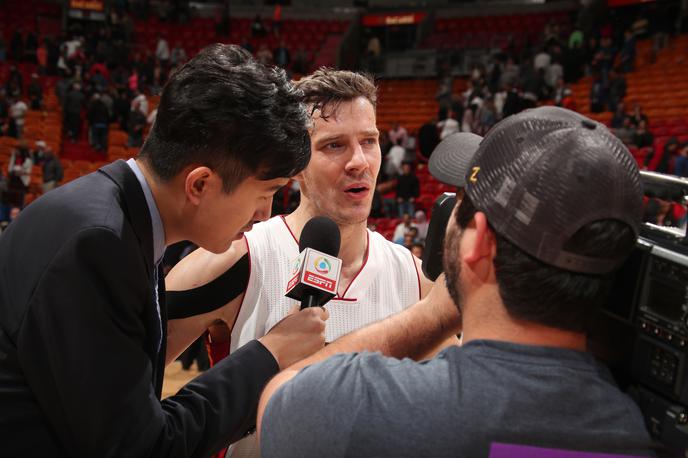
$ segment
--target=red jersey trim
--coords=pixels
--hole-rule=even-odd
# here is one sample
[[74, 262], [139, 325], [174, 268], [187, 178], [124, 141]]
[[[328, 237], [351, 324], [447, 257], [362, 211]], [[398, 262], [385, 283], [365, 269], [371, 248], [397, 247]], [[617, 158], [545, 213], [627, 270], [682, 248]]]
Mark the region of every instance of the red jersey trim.
[[297, 239], [286, 221], [285, 217], [282, 215], [280, 215], [280, 217], [286, 227], [294, 240], [298, 248], [299, 243], [298, 239]]
[[418, 266], [416, 262], [415, 261], [415, 257], [409, 250], [409, 252], [411, 256], [411, 262], [412, 262], [416, 272], [418, 284], [418, 288], [419, 302], [422, 298], [422, 291], [421, 286], [420, 273], [418, 270]]

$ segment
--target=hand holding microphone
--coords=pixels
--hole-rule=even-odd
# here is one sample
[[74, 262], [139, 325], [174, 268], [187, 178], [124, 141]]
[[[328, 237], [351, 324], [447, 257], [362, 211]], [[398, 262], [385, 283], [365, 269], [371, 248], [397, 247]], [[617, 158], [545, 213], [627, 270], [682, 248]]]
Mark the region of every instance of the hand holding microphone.
[[277, 361], [281, 370], [311, 355], [324, 347], [325, 343], [325, 322], [330, 315], [324, 308], [314, 307], [299, 311], [298, 305], [294, 305], [289, 314], [279, 322], [263, 337], [259, 340], [272, 354]]

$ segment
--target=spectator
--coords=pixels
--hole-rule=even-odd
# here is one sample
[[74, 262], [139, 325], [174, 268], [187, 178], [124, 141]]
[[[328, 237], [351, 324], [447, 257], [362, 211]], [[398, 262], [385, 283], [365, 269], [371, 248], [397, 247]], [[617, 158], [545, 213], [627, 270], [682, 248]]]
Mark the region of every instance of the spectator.
[[128, 120], [128, 132], [129, 136], [128, 145], [130, 147], [141, 147], [143, 143], [143, 133], [146, 126], [147, 119], [141, 111], [138, 104], [133, 104], [129, 113]]
[[601, 76], [598, 74], [593, 77], [593, 83], [591, 87], [590, 94], [590, 111], [594, 113], [600, 113], [604, 111], [606, 107], [607, 101], [607, 89]]
[[20, 207], [14, 206], [9, 210], [7, 220], [0, 220], [0, 234], [5, 230], [6, 230], [10, 223], [16, 219], [19, 215], [21, 211]]
[[91, 69], [90, 73], [91, 75], [91, 80], [93, 88], [97, 91], [103, 91], [107, 88], [108, 84], [108, 80], [107, 76], [109, 73], [105, 65], [99, 64], [95, 64]]
[[391, 179], [398, 176], [402, 173], [402, 164], [404, 160], [406, 154], [406, 150], [401, 145], [402, 140], [398, 138], [396, 143], [392, 146], [387, 154], [385, 164], [385, 173], [387, 177]]
[[366, 54], [368, 62], [368, 71], [375, 72], [379, 70], [380, 56], [381, 58], [382, 48], [380, 40], [377, 35], [370, 31], [370, 36], [367, 43], [366, 50]]
[[289, 51], [287, 47], [284, 39], [281, 39], [278, 47], [273, 51], [274, 61], [275, 65], [285, 69], [289, 66], [291, 60]]
[[10, 70], [6, 84], [6, 89], [8, 96], [21, 97], [23, 90], [23, 77], [21, 73], [15, 65], [10, 66]]
[[624, 33], [624, 41], [619, 56], [620, 60], [619, 65], [620, 71], [623, 73], [631, 72], [634, 68], [636, 53], [636, 40], [633, 32], [628, 28]]
[[535, 55], [533, 62], [533, 66], [536, 71], [538, 71], [541, 69], [546, 69], [550, 66], [551, 62], [551, 57], [549, 53], [548, 53], [546, 49], [542, 49], [539, 53]]
[[122, 130], [128, 131], [128, 122], [129, 114], [131, 109], [131, 105], [125, 90], [121, 90], [116, 93], [116, 97], [114, 101], [114, 114], [116, 122], [117, 122]]
[[439, 142], [439, 136], [437, 124], [435, 119], [433, 119], [421, 126], [418, 133], [418, 141], [420, 154], [426, 159], [429, 159], [432, 153]]
[[562, 107], [573, 111], [577, 111], [577, 108], [575, 100], [573, 97], [572, 90], [568, 87], [566, 87], [563, 92], [564, 97], [561, 102]]
[[300, 45], [295, 55], [293, 64], [292, 69], [295, 73], [303, 75], [303, 74], [308, 73], [310, 65], [310, 59], [308, 54], [303, 45]]
[[272, 53], [269, 49], [266, 43], [262, 43], [260, 46], [258, 51], [256, 55], [257, 60], [261, 62], [262, 64], [267, 66], [272, 65], [273, 57]]
[[135, 96], [131, 102], [131, 108], [133, 109], [135, 105], [143, 116], [147, 118], [148, 112], [148, 101], [145, 95], [141, 91], [136, 91]]
[[[476, 118], [476, 114], [479, 108], [483, 103], [482, 99], [475, 97], [471, 103], [465, 111], [463, 117], [460, 130], [462, 132], [473, 132], [477, 125]], [[455, 132], [453, 131], [443, 136], [439, 136], [443, 139], [454, 133], [458, 132], [458, 130]]]
[[667, 174], [671, 172], [672, 165], [675, 157], [678, 153], [679, 147], [678, 141], [676, 137], [671, 137], [664, 146], [661, 157], [655, 169], [656, 172], [664, 173]]
[[555, 105], [560, 106], [564, 96], [565, 83], [563, 78], [558, 78], [555, 84], [553, 92], [553, 100]]
[[613, 67], [614, 61], [617, 51], [613, 44], [611, 37], [601, 37], [600, 46], [597, 58], [599, 62], [599, 67], [604, 85], [608, 82], [608, 76], [609, 72]]
[[395, 243], [402, 244], [405, 234], [411, 227], [415, 227], [410, 214], [404, 214], [401, 221], [395, 228], [392, 239]]
[[518, 81], [520, 72], [518, 67], [515, 63], [513, 57], [508, 57], [503, 71], [500, 77], [500, 86], [504, 87], [508, 87], [515, 86]]
[[396, 195], [398, 207], [398, 213], [399, 217], [403, 217], [406, 214], [413, 215], [415, 210], [414, 204], [420, 193], [420, 183], [412, 168], [412, 164], [408, 162], [404, 162], [402, 165], [402, 171], [397, 180]]
[[85, 96], [79, 83], [74, 83], [71, 89], [65, 97], [63, 108], [65, 130], [72, 142], [75, 142], [79, 136], [81, 128], [81, 113], [85, 100]]
[[398, 121], [395, 121], [392, 126], [388, 133], [388, 138], [392, 144], [397, 144], [397, 139], [401, 139], [400, 145], [406, 148], [408, 139], [408, 133], [407, 129], [400, 125]]
[[254, 38], [261, 38], [267, 34], [267, 30], [263, 22], [261, 17], [258, 13], [251, 24], [251, 33]]
[[184, 49], [181, 45], [181, 41], [176, 41], [175, 45], [170, 54], [170, 62], [173, 67], [183, 64], [187, 59], [187, 55]]
[[424, 245], [421, 243], [413, 243], [411, 247], [411, 253], [415, 256], [420, 259], [422, 259], [423, 254], [424, 250]]
[[42, 187], [43, 193], [46, 193], [59, 185], [63, 178], [63, 168], [59, 160], [50, 148], [47, 148], [45, 152], [45, 160], [42, 165], [43, 177], [43, 183]]
[[35, 142], [35, 149], [31, 153], [32, 158], [35, 165], [42, 165], [46, 159], [46, 155], [47, 145], [45, 141], [39, 140]]
[[156, 47], [155, 56], [163, 65], [167, 65], [170, 59], [170, 50], [169, 45], [166, 39], [159, 35]]
[[424, 211], [419, 209], [415, 212], [414, 217], [414, 224], [418, 230], [418, 239], [423, 242], [424, 242], [427, 236], [427, 232], [429, 224], [427, 220], [427, 217]]
[[624, 120], [628, 119], [630, 124], [630, 119], [625, 111], [625, 104], [623, 101], [619, 101], [614, 112], [610, 125], [613, 129], [617, 129], [621, 128], [624, 124]]
[[646, 121], [642, 119], [638, 124], [636, 131], [633, 138], [633, 143], [637, 148], [649, 147], [653, 146], [654, 138], [651, 132], [648, 131]]
[[406, 248], [410, 250], [414, 244], [418, 243], [417, 238], [417, 227], [410, 227], [405, 233], [401, 244]]
[[47, 73], [48, 63], [48, 47], [44, 39], [40, 44], [36, 51], [36, 59], [38, 66], [38, 70], [39, 74], [44, 75]]
[[272, 24], [272, 31], [275, 37], [280, 38], [280, 33], [282, 26], [282, 7], [281, 2], [275, 2], [275, 6], [273, 11]]
[[[452, 77], [447, 76], [440, 79], [437, 92], [435, 93], [435, 98], [438, 103], [439, 107], [439, 117], [441, 122], [445, 118], [442, 113], [447, 112], [451, 109], [452, 101]], [[469, 79], [468, 83], [469, 89], [472, 85]]]
[[[459, 132], [460, 128], [459, 123], [454, 117], [454, 113], [451, 109], [441, 108], [440, 111], [439, 121], [437, 124], [437, 128], [439, 133], [439, 137], [440, 141], [454, 133]], [[471, 110], [466, 110], [467, 112]]]
[[28, 108], [26, 104], [20, 99], [16, 99], [9, 107], [10, 129], [9, 135], [19, 139], [23, 138], [23, 130], [25, 122], [25, 115]]
[[674, 170], [674, 174], [680, 177], [688, 178], [688, 142], [684, 142], [679, 149], [679, 151], [676, 158]]
[[135, 94], [139, 92], [140, 87], [139, 74], [138, 69], [134, 66], [128, 78], [128, 86], [130, 93]]
[[110, 116], [106, 105], [103, 101], [101, 92], [97, 92], [92, 97], [88, 107], [88, 120], [90, 128], [90, 134], [91, 146], [97, 151], [105, 153], [107, 150], [108, 142], [107, 140], [108, 136], [109, 122]]
[[627, 85], [625, 77], [612, 69], [609, 73], [608, 106], [609, 111], [616, 112], [618, 103], [621, 103], [626, 95]]
[[477, 113], [476, 132], [480, 135], [484, 135], [497, 121], [496, 109], [494, 103], [493, 97], [488, 97], [480, 107]]
[[505, 86], [506, 95], [502, 111], [502, 118], [505, 118], [521, 111], [522, 109], [523, 103], [519, 93], [515, 86]]
[[33, 161], [27, 145], [25, 141], [21, 140], [12, 152], [8, 166], [8, 178], [6, 196], [7, 200], [6, 205], [23, 208], [25, 195], [31, 181], [31, 174], [33, 166]]
[[28, 88], [28, 93], [30, 106], [32, 110], [40, 110], [43, 106], [43, 89], [38, 77], [38, 74], [34, 73], [31, 76], [31, 82]]
[[648, 120], [647, 116], [643, 112], [641, 107], [639, 103], [635, 103], [634, 105], [632, 114], [630, 115], [631, 123], [634, 127], [638, 127], [641, 121], [643, 121], [647, 124]]
[[632, 125], [629, 117], [625, 116], [622, 120], [622, 126], [614, 130], [615, 135], [626, 145], [630, 145], [634, 144], [635, 136], [635, 130]]
[[68, 64], [67, 53], [67, 49], [62, 49], [59, 54], [56, 64], [56, 68], [59, 76], [63, 77], [71, 76], [73, 72]]
[[564, 75], [564, 71], [563, 67], [561, 63], [561, 52], [558, 46], [556, 46], [557, 53], [553, 59], [552, 62], [545, 72], [545, 81], [547, 85], [551, 88], [555, 88], [559, 79], [563, 79]]

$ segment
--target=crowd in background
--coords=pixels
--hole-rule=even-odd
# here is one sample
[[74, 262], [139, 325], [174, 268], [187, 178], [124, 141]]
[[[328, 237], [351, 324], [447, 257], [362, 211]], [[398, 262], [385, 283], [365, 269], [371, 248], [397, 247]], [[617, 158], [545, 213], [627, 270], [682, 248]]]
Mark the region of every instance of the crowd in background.
[[[586, 74], [593, 78], [590, 96], [590, 112], [614, 112], [610, 127], [627, 145], [640, 148], [649, 147], [645, 165], [657, 155], [661, 157], [655, 170], [688, 177], [688, 145], [671, 138], [660, 152], [652, 149], [654, 138], [648, 127], [649, 121], [638, 104], [628, 107], [624, 100], [628, 88], [624, 74], [635, 69], [637, 40], [653, 36], [655, 40], [654, 53], [666, 44], [668, 25], [652, 17], [638, 16], [602, 24], [586, 35], [577, 24], [567, 28], [553, 22], [546, 25], [539, 43], [519, 48], [510, 45], [493, 54], [487, 65], [473, 64], [464, 92], [455, 93], [452, 75], [447, 70], [441, 76], [435, 98], [439, 107], [437, 116], [411, 135], [403, 125], [395, 124], [380, 136], [384, 160], [380, 171], [371, 217], [401, 218], [400, 227], [409, 227], [407, 220], [421, 225], [427, 208], [416, 207], [421, 188], [415, 169], [418, 163], [427, 160], [438, 142], [455, 132], [473, 132], [482, 136], [500, 119], [543, 103], [577, 109], [570, 85]], [[115, 123], [128, 134], [128, 147], [141, 147], [146, 131], [155, 119], [156, 111], [149, 109], [147, 95], [159, 94], [169, 75], [189, 58], [181, 40], [168, 41], [168, 37], [158, 36], [155, 49], [142, 49], [133, 44], [134, 20], [156, 14], [161, 21], [188, 21], [190, 12], [183, 2], [165, 4], [153, 12], [145, 1], [130, 4], [119, 3], [112, 9], [105, 26], [71, 28], [62, 38], [46, 37], [39, 40], [35, 32], [17, 29], [6, 45], [0, 32], [0, 60], [36, 63], [36, 70], [26, 82], [16, 66], [12, 66], [0, 90], [0, 134], [21, 139], [27, 109], [42, 109], [44, 102], [44, 86], [40, 80], [46, 76], [55, 78], [54, 91], [61, 105], [65, 139], [74, 143], [86, 135], [92, 148], [106, 156], [110, 126]], [[22, 208], [32, 166], [43, 166], [44, 190], [61, 182], [62, 172], [54, 153], [47, 146], [29, 145], [19, 144], [1, 178], [3, 193], [0, 221], [6, 221], [14, 207]], [[281, 8], [278, 4], [270, 21], [256, 15], [242, 44], [266, 65], [277, 65], [297, 73], [306, 73], [312, 63], [302, 47], [293, 55], [281, 36]], [[295, 183], [279, 192], [274, 201], [273, 213], [289, 213], [298, 203], [298, 187]], [[219, 38], [229, 35], [229, 11], [227, 7], [216, 17], [216, 32]], [[395, 234], [393, 239], [411, 248], [424, 240], [423, 234]], [[367, 45], [368, 64], [380, 56], [380, 42], [372, 35]], [[263, 41], [256, 50], [251, 42], [268, 36], [275, 38], [280, 45], [271, 50]]]

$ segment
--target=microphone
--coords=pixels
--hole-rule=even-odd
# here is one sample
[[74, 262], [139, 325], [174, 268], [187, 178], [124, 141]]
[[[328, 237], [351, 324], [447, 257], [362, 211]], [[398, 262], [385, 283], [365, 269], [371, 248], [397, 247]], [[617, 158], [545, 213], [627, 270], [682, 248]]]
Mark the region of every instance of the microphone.
[[426, 277], [434, 282], [443, 271], [443, 266], [442, 262], [444, 241], [446, 230], [456, 199], [456, 193], [444, 193], [436, 199], [433, 207], [432, 216], [428, 228], [422, 260], [422, 269]]
[[340, 249], [341, 238], [339, 229], [335, 222], [329, 218], [322, 216], [310, 219], [303, 228], [299, 242], [300, 255], [292, 264], [292, 276], [287, 286], [286, 296], [301, 302], [301, 310], [308, 307], [322, 306], [336, 295], [342, 262], [337, 256]]

